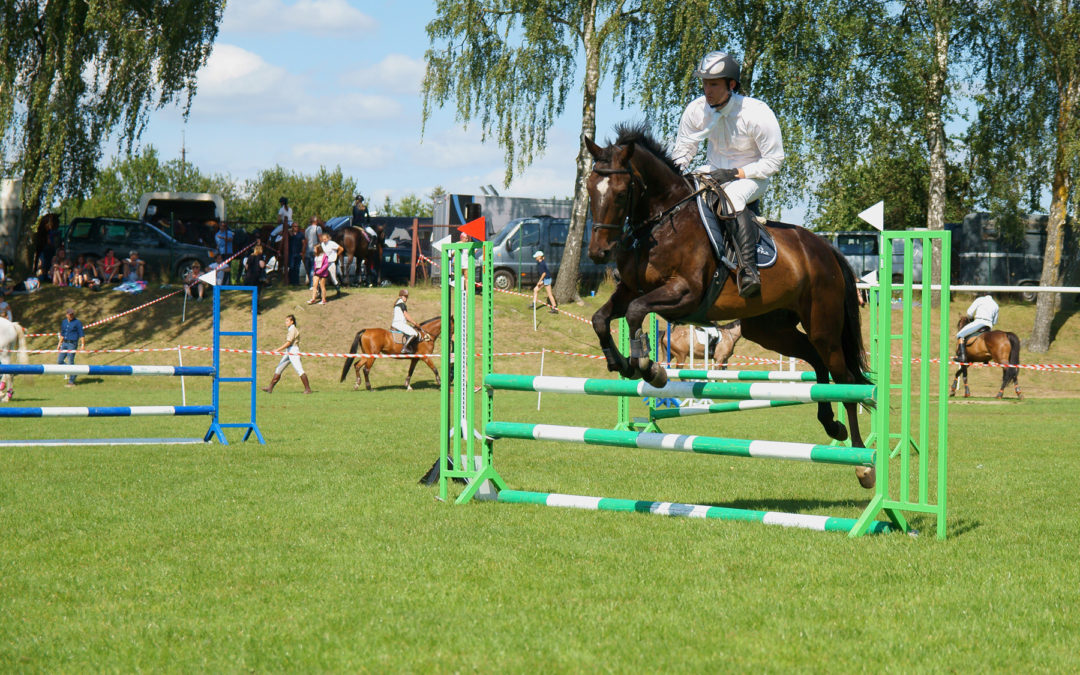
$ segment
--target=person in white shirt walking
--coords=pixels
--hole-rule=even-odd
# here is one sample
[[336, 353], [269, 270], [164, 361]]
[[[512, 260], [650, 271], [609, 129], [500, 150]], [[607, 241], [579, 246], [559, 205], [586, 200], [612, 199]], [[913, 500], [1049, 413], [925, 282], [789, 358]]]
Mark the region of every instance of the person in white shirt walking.
[[341, 246], [336, 242], [332, 240], [329, 233], [324, 231], [320, 236], [322, 250], [329, 257], [329, 269], [330, 277], [335, 286], [337, 293], [341, 294], [337, 273], [337, 262], [339, 253]]
[[991, 330], [998, 319], [999, 307], [990, 294], [988, 293], [976, 298], [966, 311], [966, 315], [973, 319], [955, 334], [959, 342], [960, 354], [960, 362], [967, 362], [966, 345], [967, 338], [982, 329]]
[[779, 171], [785, 158], [779, 124], [772, 110], [762, 101], [739, 94], [740, 66], [730, 54], [718, 50], [705, 55], [694, 73], [702, 82], [704, 94], [690, 103], [682, 115], [672, 157], [677, 166], [685, 173], [703, 141], [707, 142], [706, 164], [693, 171], [697, 173], [708, 173], [722, 186], [736, 212], [734, 237], [739, 251], [740, 265], [737, 278], [741, 297], [750, 297], [760, 292], [760, 279], [756, 260], [757, 228], [747, 207], [765, 194], [774, 175]]
[[269, 385], [262, 390], [268, 393], [272, 393], [284, 370], [290, 363], [299, 376], [305, 388], [304, 394], [312, 394], [308, 377], [303, 368], [299, 354], [299, 344], [300, 336], [294, 315], [288, 314], [285, 320], [287, 331], [286, 341], [275, 352], [285, 352], [275, 369], [273, 377]]

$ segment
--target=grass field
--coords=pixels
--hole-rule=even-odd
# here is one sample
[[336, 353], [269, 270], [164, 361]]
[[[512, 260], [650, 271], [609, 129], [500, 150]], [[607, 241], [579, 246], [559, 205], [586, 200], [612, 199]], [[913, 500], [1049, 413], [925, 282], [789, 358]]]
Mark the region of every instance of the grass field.
[[[1076, 375], [1021, 372], [1027, 400], [993, 401], [1000, 375], [982, 370], [973, 374], [974, 399], [950, 403], [950, 539], [893, 535], [850, 540], [838, 535], [745, 524], [490, 504], [449, 506], [416, 482], [437, 455], [437, 396], [429, 372], [418, 370], [416, 392], [400, 390], [405, 365], [380, 361], [372, 373], [376, 392], [357, 392], [338, 382], [341, 360], [305, 359], [316, 393], [306, 397], [290, 370], [273, 395], [259, 394], [259, 422], [268, 445], [0, 448], [0, 671], [477, 671], [624, 672], [829, 671], [1076, 671], [1080, 666], [1080, 584], [1072, 477], [1080, 468], [1080, 445], [1073, 436], [1080, 383]], [[856, 516], [868, 498], [848, 468], [507, 441], [497, 444], [497, 466], [512, 488]], [[301, 305], [302, 294], [271, 290], [260, 324], [264, 348], [281, 344], [284, 313], [296, 312], [307, 351], [345, 351], [357, 327], [386, 324], [394, 290], [357, 291], [320, 309]], [[58, 376], [17, 379], [19, 405], [173, 404], [179, 402], [179, 382], [166, 378], [88, 378], [67, 390]], [[189, 321], [179, 326], [179, 303], [170, 300], [90, 332], [90, 347], [207, 345], [209, 308], [189, 305]], [[671, 421], [664, 431], [816, 442], [825, 441], [810, 409], [796, 407]], [[2, 438], [202, 435], [208, 422], [202, 418], [2, 421]], [[521, 299], [499, 298], [497, 351], [549, 349], [596, 353], [588, 325], [544, 314], [537, 334]], [[606, 427], [614, 418], [614, 401], [544, 395], [539, 413], [535, 394], [500, 393], [496, 410], [508, 419]], [[65, 295], [49, 288], [15, 310], [31, 330], [54, 330], [63, 306], [76, 302], [86, 322], [152, 299]], [[1046, 362], [1076, 362], [1076, 316], [1066, 312]], [[597, 362], [548, 355], [544, 373], [603, 375]], [[82, 358], [89, 363], [175, 363], [176, 352]], [[437, 294], [417, 291], [409, 307], [416, 318], [437, 314]], [[499, 370], [536, 373], [538, 358], [497, 359]], [[1005, 305], [1002, 328], [1029, 320], [1031, 306]], [[188, 404], [209, 400], [207, 381], [186, 379]], [[238, 388], [229, 388], [225, 412], [239, 417], [246, 403]], [[185, 365], [209, 363], [205, 352], [184, 352]], [[259, 376], [265, 383], [276, 359], [262, 357]], [[741, 344], [736, 355], [767, 355]]]

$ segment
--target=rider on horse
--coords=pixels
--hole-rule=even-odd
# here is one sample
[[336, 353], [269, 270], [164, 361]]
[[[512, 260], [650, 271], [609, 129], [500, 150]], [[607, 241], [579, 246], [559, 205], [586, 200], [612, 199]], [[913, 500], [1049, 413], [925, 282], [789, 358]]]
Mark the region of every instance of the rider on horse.
[[394, 305], [391, 328], [405, 334], [408, 338], [401, 351], [402, 354], [410, 354], [415, 353], [419, 337], [419, 333], [413, 326], [415, 322], [411, 318], [407, 310], [407, 302], [409, 294], [409, 290], [404, 288], [399, 291], [399, 295]]
[[956, 337], [959, 343], [960, 362], [967, 362], [966, 345], [967, 338], [981, 330], [991, 330], [998, 319], [999, 307], [992, 297], [990, 293], [976, 298], [967, 310], [966, 315], [973, 320], [958, 331]]
[[682, 116], [672, 158], [685, 173], [703, 141], [708, 141], [707, 164], [697, 169], [697, 173], [708, 173], [721, 184], [736, 213], [734, 237], [739, 254], [740, 267], [737, 279], [741, 296], [750, 297], [761, 292], [756, 253], [758, 230], [747, 207], [764, 195], [774, 175], [780, 170], [784, 160], [781, 132], [777, 119], [769, 107], [761, 101], [739, 94], [740, 66], [732, 56], [724, 52], [714, 51], [705, 55], [694, 73], [702, 82], [704, 95], [689, 103]]

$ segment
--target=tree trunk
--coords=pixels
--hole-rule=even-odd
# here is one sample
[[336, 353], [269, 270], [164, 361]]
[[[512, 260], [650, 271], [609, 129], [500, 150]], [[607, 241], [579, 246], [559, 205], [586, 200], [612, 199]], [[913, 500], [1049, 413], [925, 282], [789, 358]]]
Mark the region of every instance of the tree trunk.
[[598, 0], [591, 0], [584, 13], [582, 37], [584, 44], [586, 67], [582, 108], [582, 136], [579, 140], [579, 153], [577, 158], [574, 202], [566, 244], [553, 291], [558, 304], [578, 301], [579, 273], [589, 199], [585, 184], [592, 168], [592, 158], [584, 142], [584, 137], [594, 138], [595, 134], [596, 100], [600, 77], [600, 45], [596, 43], [595, 26]]
[[[1070, 80], [1060, 91], [1056, 136], [1057, 145], [1051, 194], [1052, 198], [1047, 226], [1046, 242], [1040, 286], [1059, 286], [1068, 199], [1071, 190], [1070, 157], [1066, 145], [1071, 140], [1068, 136], [1070, 130], [1075, 128], [1077, 109], [1080, 104], [1080, 74], [1074, 74]], [[1059, 303], [1058, 294], [1040, 293], [1037, 302], [1036, 315], [1032, 333], [1025, 346], [1029, 352], [1046, 352], [1050, 346], [1052, 322]]]
[[[933, 60], [927, 93], [926, 110], [929, 157], [929, 175], [927, 217], [927, 228], [931, 231], [944, 231], [945, 198], [946, 194], [946, 137], [942, 112], [945, 86], [948, 72], [949, 22], [948, 16], [938, 7], [933, 20], [934, 29], [933, 42]], [[940, 285], [942, 265], [942, 249], [940, 240], [934, 240], [931, 262], [931, 283]], [[932, 306], [936, 307], [940, 305], [941, 293], [935, 290], [931, 295]]]

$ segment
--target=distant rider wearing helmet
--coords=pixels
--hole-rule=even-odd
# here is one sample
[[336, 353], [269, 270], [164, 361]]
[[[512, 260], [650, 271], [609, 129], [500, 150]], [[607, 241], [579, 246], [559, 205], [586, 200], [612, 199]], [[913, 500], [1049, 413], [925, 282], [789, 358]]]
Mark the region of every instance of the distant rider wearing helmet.
[[709, 173], [722, 185], [736, 212], [735, 239], [739, 253], [740, 265], [737, 278], [740, 296], [750, 297], [760, 292], [760, 279], [756, 259], [757, 227], [746, 207], [764, 195], [773, 177], [783, 165], [784, 157], [780, 127], [772, 110], [762, 101], [739, 94], [740, 66], [732, 56], [724, 52], [715, 51], [704, 55], [694, 75], [702, 80], [704, 95], [689, 103], [682, 116], [673, 154], [675, 162], [685, 173], [703, 141], [708, 141], [705, 165], [694, 170], [701, 173]]

